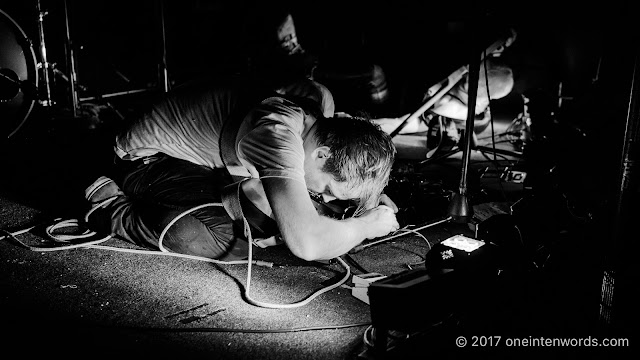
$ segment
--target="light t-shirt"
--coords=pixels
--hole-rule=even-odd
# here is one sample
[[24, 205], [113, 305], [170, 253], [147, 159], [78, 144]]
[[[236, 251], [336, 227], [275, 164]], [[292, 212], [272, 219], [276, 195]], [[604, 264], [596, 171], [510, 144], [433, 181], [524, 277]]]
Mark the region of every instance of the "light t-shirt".
[[[220, 168], [225, 166], [220, 154], [220, 138], [223, 126], [228, 121], [242, 121], [236, 137], [236, 153], [244, 168], [244, 176], [256, 178], [267, 176], [284, 176], [304, 181], [304, 155], [303, 142], [315, 122], [316, 118], [288, 99], [273, 92], [248, 91], [243, 85], [225, 83], [217, 86], [203, 84], [177, 89], [163, 101], [154, 105], [150, 110], [131, 125], [127, 131], [117, 136], [114, 150], [119, 157], [126, 160], [134, 160], [161, 153], [196, 164], [213, 168]], [[285, 95], [303, 96], [317, 101], [325, 116], [332, 116], [334, 108], [333, 99], [329, 91], [323, 86], [311, 80], [305, 80], [296, 85], [280, 90]]]

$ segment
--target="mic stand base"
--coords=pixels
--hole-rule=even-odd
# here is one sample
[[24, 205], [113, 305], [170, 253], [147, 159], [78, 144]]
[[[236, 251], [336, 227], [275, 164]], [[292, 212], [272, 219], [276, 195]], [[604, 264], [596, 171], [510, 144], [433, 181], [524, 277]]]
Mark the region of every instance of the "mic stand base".
[[473, 208], [469, 206], [467, 196], [458, 193], [454, 193], [447, 210], [452, 222], [459, 223], [470, 223], [473, 216]]

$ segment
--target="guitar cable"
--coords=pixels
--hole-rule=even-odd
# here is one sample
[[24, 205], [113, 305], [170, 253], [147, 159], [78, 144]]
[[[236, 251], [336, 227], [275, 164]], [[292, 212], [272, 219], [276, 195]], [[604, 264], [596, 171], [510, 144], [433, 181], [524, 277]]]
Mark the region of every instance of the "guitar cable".
[[[242, 218], [249, 244], [247, 260], [224, 261], [198, 256], [169, 252], [162, 244], [164, 237], [171, 226], [181, 218], [192, 212], [206, 207], [223, 206], [223, 203], [206, 203], [189, 209], [179, 214], [167, 224], [159, 236], [158, 245], [160, 251], [131, 249], [99, 245], [113, 238], [113, 233], [99, 239], [73, 244], [73, 240], [86, 239], [96, 236], [96, 232], [86, 229], [79, 234], [58, 234], [58, 230], [64, 228], [81, 228], [81, 222], [77, 219], [70, 219], [64, 220], [60, 218], [53, 219], [53, 224], [46, 227], [45, 231], [48, 237], [55, 242], [69, 244], [58, 246], [31, 246], [19, 240], [17, 236], [28, 232], [37, 227], [37, 225], [13, 232], [1, 229], [0, 232], [7, 234], [0, 239], [10, 238], [29, 250], [44, 252], [67, 250], [77, 248], [91, 248], [109, 250], [131, 253], [155, 255], [164, 255], [190, 259], [225, 265], [248, 264], [246, 283], [244, 293], [246, 299], [250, 304], [261, 307], [274, 309], [293, 308], [304, 306], [320, 295], [336, 288], [348, 281], [351, 275], [350, 267], [339, 257], [334, 258], [346, 269], [345, 276], [338, 282], [316, 291], [301, 301], [287, 304], [276, 304], [255, 300], [250, 295], [250, 290], [252, 271], [252, 264], [272, 268], [274, 264], [270, 262], [253, 259], [253, 241], [248, 223], [244, 215]], [[113, 196], [98, 203], [87, 212], [84, 218], [84, 224], [88, 223], [89, 216], [98, 209], [111, 203], [118, 196]]]
[[403, 228], [397, 230], [393, 235], [371, 242], [365, 244], [361, 244], [353, 248], [349, 253], [356, 253], [361, 251], [368, 247], [384, 242], [388, 241], [395, 238], [409, 234], [414, 234], [425, 240], [425, 241], [431, 250], [431, 245], [427, 238], [418, 231], [449, 221], [453, 218], [450, 215], [449, 217], [424, 225], [414, 229], [408, 229], [407, 227], [412, 225], [408, 225]]

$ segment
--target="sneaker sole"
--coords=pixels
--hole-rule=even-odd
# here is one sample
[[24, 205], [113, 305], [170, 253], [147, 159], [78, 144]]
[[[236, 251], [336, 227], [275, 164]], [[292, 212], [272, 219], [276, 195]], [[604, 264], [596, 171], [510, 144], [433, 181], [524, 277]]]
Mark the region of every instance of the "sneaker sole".
[[85, 190], [85, 196], [86, 200], [90, 201], [90, 200], [96, 192], [111, 182], [113, 182], [113, 180], [104, 176], [102, 176], [99, 178], [91, 185]]

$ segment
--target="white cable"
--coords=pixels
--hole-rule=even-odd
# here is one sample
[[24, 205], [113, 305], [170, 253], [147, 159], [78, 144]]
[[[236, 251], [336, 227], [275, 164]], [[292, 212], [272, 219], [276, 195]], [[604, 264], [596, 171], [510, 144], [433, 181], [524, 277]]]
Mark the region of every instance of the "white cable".
[[372, 325], [369, 325], [365, 330], [363, 334], [363, 340], [364, 344], [370, 347], [374, 347], [373, 338], [372, 340], [373, 335], [373, 331], [374, 329]]
[[222, 203], [204, 203], [206, 204], [199, 205], [184, 211], [175, 217], [165, 226], [160, 235], [158, 241], [158, 246], [161, 252], [169, 252], [162, 244], [164, 237], [171, 226], [177, 222], [178, 220], [192, 212], [201, 209], [205, 207], [218, 207], [223, 206]]
[[403, 234], [412, 233], [414, 233], [425, 241], [429, 248], [430, 251], [431, 249], [431, 245], [429, 241], [424, 235], [420, 233], [416, 230], [410, 229], [402, 229], [407, 232]]
[[362, 245], [362, 248], [364, 248], [375, 245], [379, 243], [387, 241], [397, 237], [405, 235], [409, 233], [416, 233], [422, 237], [426, 242], [430, 244], [426, 238], [417, 232], [426, 228], [437, 225], [452, 219], [452, 217], [447, 217], [447, 218], [431, 223], [415, 229], [400, 229], [406, 232], [404, 232], [387, 237], [381, 239], [373, 242]]
[[[158, 246], [161, 252], [166, 255], [170, 254], [173, 256], [197, 260], [204, 261], [212, 263], [229, 265], [248, 264], [250, 260], [223, 261], [200, 256], [176, 253], [171, 252], [162, 245], [164, 238], [170, 227], [183, 217], [194, 211], [207, 207], [222, 207], [223, 203], [206, 203], [194, 207], [182, 212], [169, 222], [165, 227], [161, 233], [158, 240]], [[256, 264], [265, 266], [272, 267], [272, 263], [260, 261]]]
[[[249, 239], [249, 262], [247, 274], [247, 281], [245, 295], [248, 302], [256, 306], [267, 308], [280, 309], [296, 308], [305, 305], [318, 296], [326, 292], [338, 287], [346, 282], [349, 278], [351, 274], [349, 266], [339, 257], [335, 257], [345, 269], [347, 274], [337, 283], [326, 287], [315, 292], [307, 297], [307, 298], [295, 303], [287, 304], [276, 304], [263, 302], [255, 300], [249, 295], [250, 291], [251, 272], [252, 268], [251, 262], [252, 256], [252, 240], [250, 230], [248, 235]], [[243, 222], [246, 230], [249, 225], [243, 215]]]
[[[345, 276], [337, 283], [323, 288], [313, 293], [306, 298], [298, 302], [289, 304], [273, 304], [255, 300], [249, 296], [250, 291], [252, 264], [271, 267], [273, 263], [253, 259], [253, 241], [249, 225], [243, 214], [242, 218], [248, 243], [248, 260], [224, 261], [198, 256], [170, 252], [162, 244], [164, 238], [170, 227], [183, 217], [194, 211], [207, 207], [222, 207], [223, 203], [205, 203], [186, 210], [175, 217], [163, 228], [158, 240], [158, 246], [161, 252], [132, 249], [128, 249], [97, 245], [112, 238], [113, 234], [97, 240], [71, 245], [51, 247], [32, 247], [18, 240], [15, 236], [32, 230], [36, 225], [13, 233], [0, 229], [19, 243], [33, 251], [57, 251], [83, 247], [141, 254], [166, 255], [226, 265], [246, 264], [248, 265], [245, 295], [248, 302], [256, 306], [268, 308], [293, 308], [303, 306], [321, 294], [336, 288], [348, 281], [351, 274], [349, 266], [340, 258], [336, 258], [346, 271]], [[70, 219], [66, 220], [54, 219], [55, 223], [46, 228], [47, 235], [56, 242], [68, 242], [74, 240], [88, 238], [95, 236], [96, 232], [85, 230], [82, 234], [70, 235], [54, 234], [55, 230], [66, 227], [80, 227], [78, 219]], [[116, 196], [106, 199], [95, 205], [85, 216], [85, 223], [93, 212], [115, 200]]]
[[[223, 261], [197, 256], [170, 252], [162, 246], [162, 241], [169, 228], [182, 217], [196, 210], [210, 206], [223, 206], [219, 203], [206, 203], [187, 210], [175, 217], [163, 230], [159, 239], [159, 247], [162, 252], [133, 249], [129, 249], [97, 245], [112, 238], [112, 234], [97, 240], [72, 245], [51, 247], [35, 247], [27, 245], [15, 237], [15, 236], [28, 232], [37, 226], [32, 226], [12, 233], [2, 229], [0, 230], [19, 243], [33, 251], [57, 251], [83, 247], [88, 248], [111, 250], [130, 253], [158, 255], [165, 255], [191, 259], [213, 263], [230, 265], [243, 264], [248, 264], [247, 279], [246, 284], [245, 295], [248, 302], [256, 306], [268, 308], [293, 308], [303, 306], [307, 304], [316, 297], [326, 292], [336, 288], [348, 281], [351, 274], [350, 269], [346, 263], [340, 258], [336, 258], [346, 271], [345, 276], [337, 283], [318, 290], [303, 300], [295, 303], [287, 304], [273, 304], [255, 300], [249, 295], [250, 289], [252, 264], [273, 267], [272, 263], [253, 259], [252, 245], [249, 245], [249, 260]], [[65, 220], [55, 219], [56, 223], [47, 227], [47, 233], [51, 239], [57, 242], [67, 242], [74, 239], [85, 238], [89, 235], [95, 235], [95, 232], [85, 232], [80, 235], [57, 235], [52, 233], [59, 228], [64, 227], [80, 226], [78, 220], [74, 219]], [[248, 229], [248, 223], [243, 216], [244, 226]], [[249, 244], [253, 243], [252, 239], [249, 232]]]
[[[295, 303], [287, 304], [274, 304], [255, 300], [249, 295], [250, 291], [252, 267], [253, 264], [262, 265], [263, 262], [253, 260], [253, 240], [251, 234], [250, 227], [243, 213], [242, 216], [243, 224], [248, 243], [248, 260], [230, 261], [223, 261], [196, 256], [179, 254], [177, 256], [206, 261], [221, 264], [248, 264], [245, 295], [248, 302], [256, 306], [267, 308], [293, 308], [305, 305], [318, 296], [326, 292], [338, 287], [348, 281], [351, 274], [349, 266], [340, 258], [336, 258], [345, 269], [347, 274], [337, 283], [318, 290], [305, 299]], [[179, 219], [192, 212], [206, 207], [219, 206], [223, 206], [223, 203], [206, 203], [187, 210], [179, 214], [167, 224], [159, 236], [158, 246], [162, 253], [170, 253], [162, 244], [164, 237], [171, 226], [176, 223]]]
[[[12, 233], [5, 230], [0, 229], [0, 231], [4, 232], [11, 238], [23, 246], [33, 251], [45, 252], [52, 251], [58, 251], [84, 247], [101, 243], [111, 239], [111, 234], [103, 238], [78, 244], [49, 247], [30, 246], [19, 240], [16, 236], [27, 232], [37, 226], [33, 226]], [[85, 238], [86, 233], [77, 236], [71, 235], [57, 235], [52, 232], [59, 227], [74, 227], [78, 226], [77, 220], [64, 220], [51, 226], [47, 227], [47, 235], [53, 240], [60, 243], [66, 243], [71, 240], [79, 238]]]

